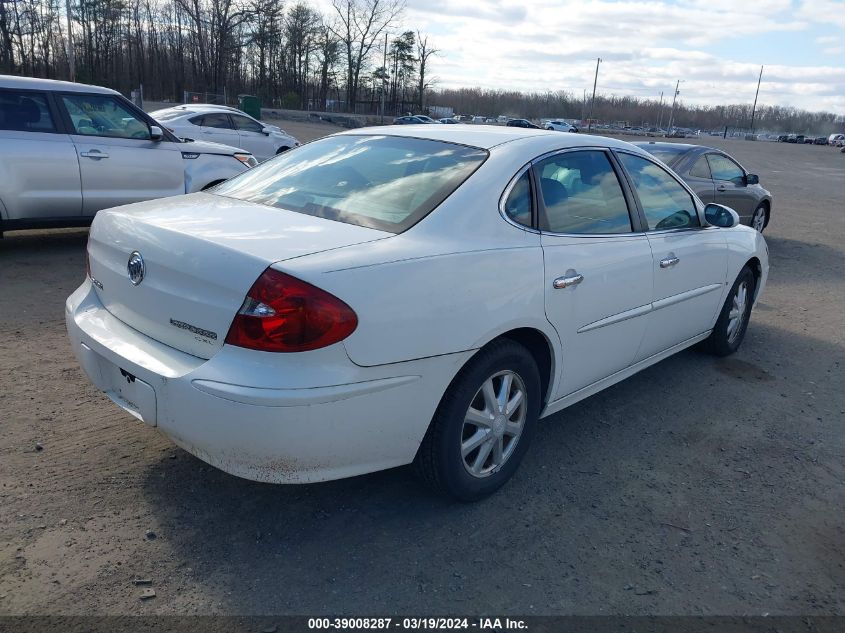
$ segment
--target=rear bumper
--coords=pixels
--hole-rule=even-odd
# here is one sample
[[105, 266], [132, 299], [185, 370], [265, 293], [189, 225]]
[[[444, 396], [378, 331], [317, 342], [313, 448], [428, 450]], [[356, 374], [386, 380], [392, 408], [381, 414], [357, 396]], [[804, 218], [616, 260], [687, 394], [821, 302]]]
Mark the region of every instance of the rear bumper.
[[369, 368], [358, 367], [348, 359], [342, 344], [300, 354], [273, 354], [225, 346], [209, 361], [195, 357], [153, 340], [118, 320], [103, 307], [88, 280], [66, 300], [66, 323], [74, 352], [91, 381], [127, 412], [165, 433], [178, 445], [208, 463], [234, 475], [260, 481], [280, 483], [302, 483], [335, 479], [411, 463], [446, 386], [472, 352]]

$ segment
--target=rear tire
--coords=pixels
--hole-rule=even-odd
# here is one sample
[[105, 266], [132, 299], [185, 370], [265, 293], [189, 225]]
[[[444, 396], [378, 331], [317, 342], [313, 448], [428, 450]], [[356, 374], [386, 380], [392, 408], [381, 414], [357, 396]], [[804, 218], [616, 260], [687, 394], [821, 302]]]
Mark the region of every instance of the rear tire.
[[746, 332], [754, 299], [756, 287], [756, 280], [753, 271], [746, 265], [741, 271], [728, 294], [715, 326], [705, 343], [706, 348], [714, 355], [722, 357], [732, 354], [740, 347]]
[[524, 347], [513, 341], [502, 339], [490, 344], [479, 352], [461, 369], [444, 394], [414, 460], [415, 470], [422, 480], [435, 489], [462, 501], [475, 501], [493, 493], [512, 477], [527, 450], [536, 427], [541, 405], [541, 386], [538, 368], [532, 356]]
[[288, 151], [292, 148], [289, 147], [281, 147], [276, 151], [276, 155], [278, 155]]

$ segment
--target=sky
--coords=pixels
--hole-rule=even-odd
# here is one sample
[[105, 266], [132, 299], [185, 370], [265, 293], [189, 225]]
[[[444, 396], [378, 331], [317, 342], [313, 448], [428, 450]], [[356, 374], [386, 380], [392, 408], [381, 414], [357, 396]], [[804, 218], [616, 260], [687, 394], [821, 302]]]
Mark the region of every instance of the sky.
[[661, 90], [669, 101], [677, 80], [681, 80], [679, 101], [700, 104], [753, 103], [760, 66], [764, 67], [758, 103], [845, 114], [845, 0], [558, 0], [524, 0], [516, 3], [499, 0], [460, 0], [454, 1], [406, 0], [404, 23], [427, 34], [441, 52], [430, 64], [438, 87], [474, 86], [532, 91], [567, 90], [579, 95], [591, 94], [597, 58], [601, 57], [597, 94], [659, 98]]

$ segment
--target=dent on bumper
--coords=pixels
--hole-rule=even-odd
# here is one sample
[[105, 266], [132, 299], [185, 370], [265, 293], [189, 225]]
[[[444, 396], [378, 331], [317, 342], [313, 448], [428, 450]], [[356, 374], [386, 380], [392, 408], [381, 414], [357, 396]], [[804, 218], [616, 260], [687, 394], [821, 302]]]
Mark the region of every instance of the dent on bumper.
[[[84, 345], [103, 359], [136, 376], [155, 390], [157, 427], [178, 445], [210, 464], [232, 474], [254, 480], [278, 483], [304, 483], [340, 478], [411, 463], [446, 386], [472, 352], [461, 353], [380, 367], [364, 368], [352, 364], [341, 344], [320, 350], [320, 355], [256, 353], [226, 346], [210, 360], [198, 359], [155, 341], [119, 321], [104, 309], [88, 280], [68, 300], [66, 307], [67, 326], [73, 349], [79, 358]], [[95, 376], [88, 376], [102, 389]]]

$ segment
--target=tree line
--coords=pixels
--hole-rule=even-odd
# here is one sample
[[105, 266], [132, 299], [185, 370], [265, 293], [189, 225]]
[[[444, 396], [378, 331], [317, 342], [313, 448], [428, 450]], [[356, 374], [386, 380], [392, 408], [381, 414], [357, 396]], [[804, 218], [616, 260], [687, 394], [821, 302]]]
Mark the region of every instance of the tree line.
[[328, 105], [347, 111], [370, 111], [380, 106], [383, 92], [387, 112], [424, 107], [430, 57], [437, 53], [426, 34], [401, 27], [404, 0], [333, 0], [331, 10], [322, 13], [303, 0], [288, 4], [278, 0], [0, 0], [0, 73], [75, 80], [112, 87], [126, 94], [142, 85], [145, 98], [153, 100], [181, 100], [185, 91], [227, 96], [230, 104], [239, 93], [256, 94], [269, 106], [324, 110]]
[[[367, 113], [425, 112], [429, 105], [452, 107], [456, 113], [536, 119], [555, 117], [577, 119], [593, 118], [602, 121], [624, 121], [634, 125], [668, 125], [670, 104], [653, 99], [598, 94], [594, 105], [568, 91], [528, 92], [474, 88], [436, 89], [430, 67], [439, 52], [427, 34], [403, 26], [404, 0], [332, 0], [331, 9], [321, 12], [304, 0], [284, 4], [281, 0], [0, 0], [0, 73], [67, 79], [112, 87], [125, 94], [143, 85], [145, 99], [181, 101], [185, 91], [225, 95], [232, 104], [239, 93], [256, 94], [266, 106]], [[842, 130], [842, 118], [828, 112], [811, 112], [783, 106], [757, 106], [754, 129], [819, 134]], [[678, 103], [673, 118], [675, 125], [702, 129], [749, 128], [751, 121], [751, 104], [709, 106]]]
[[[539, 120], [545, 118], [588, 119], [592, 108], [592, 119], [604, 122], [617, 122], [635, 125], [667, 127], [671, 116], [674, 126], [705, 130], [719, 130], [725, 128], [740, 130], [751, 129], [752, 104], [702, 105], [676, 103], [673, 117], [670, 101], [611, 95], [597, 95], [593, 105], [590, 96], [580, 97], [569, 91], [526, 92], [472, 88], [434, 90], [428, 96], [432, 102], [449, 104], [459, 113], [486, 116], [502, 115]], [[830, 112], [812, 112], [788, 106], [767, 106], [758, 104], [754, 116], [754, 130], [788, 133], [828, 134], [845, 130], [845, 117]]]

